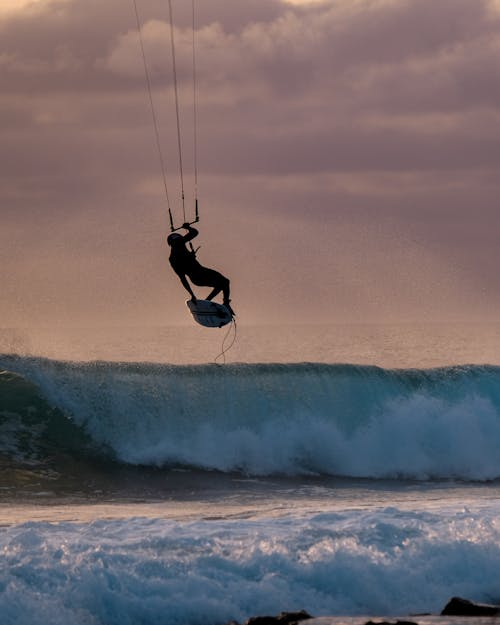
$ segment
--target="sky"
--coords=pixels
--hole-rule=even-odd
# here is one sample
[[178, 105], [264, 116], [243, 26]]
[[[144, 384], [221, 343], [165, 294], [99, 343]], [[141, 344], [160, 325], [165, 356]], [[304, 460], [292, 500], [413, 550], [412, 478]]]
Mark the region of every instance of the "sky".
[[[494, 321], [499, 319], [500, 211], [500, 2], [491, 0], [196, 0], [197, 131], [200, 216], [199, 261], [231, 278], [233, 305], [242, 324], [360, 322]], [[185, 291], [168, 265], [168, 214], [132, 0], [0, 0], [0, 197], [1, 327], [190, 324]], [[166, 170], [169, 199], [177, 226], [182, 222], [168, 3], [164, 0], [137, 0]], [[187, 216], [193, 215], [193, 128], [191, 2], [172, 0], [173, 9]]]

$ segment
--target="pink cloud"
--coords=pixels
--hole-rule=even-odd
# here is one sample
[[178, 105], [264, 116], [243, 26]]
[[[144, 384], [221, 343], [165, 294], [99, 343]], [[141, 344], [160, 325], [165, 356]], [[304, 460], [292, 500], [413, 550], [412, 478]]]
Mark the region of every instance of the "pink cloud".
[[[374, 313], [410, 310], [415, 305], [442, 317], [451, 310], [468, 310], [463, 300], [480, 302], [474, 289], [489, 302], [498, 302], [498, 246], [494, 234], [500, 225], [497, 170], [500, 154], [498, 61], [500, 41], [500, 17], [487, 0], [401, 0], [397, 2], [331, 2], [299, 7], [272, 0], [207, 0], [200, 4], [197, 39], [199, 79], [199, 164], [205, 236], [230, 262], [241, 301], [260, 320], [243, 285], [262, 280], [256, 287], [276, 306], [298, 288], [318, 294], [318, 309], [342, 295], [344, 317], [371, 300]], [[9, 277], [8, 308], [11, 318], [28, 282], [40, 290], [48, 280], [71, 293], [69, 310], [79, 309], [78, 283], [86, 285], [87, 315], [107, 279], [117, 284], [105, 312], [111, 319], [127, 291], [138, 289], [142, 297], [129, 307], [137, 317], [149, 318], [150, 304], [165, 289], [179, 296], [176, 283], [167, 281], [163, 235], [167, 222], [133, 10], [120, 0], [48, 2], [37, 11], [0, 16], [0, 78], [3, 88], [0, 118], [2, 133], [0, 180], [3, 227], [0, 240]], [[178, 205], [177, 161], [166, 7], [152, 0], [138, 0], [170, 182]], [[188, 193], [192, 193], [190, 9], [185, 3], [174, 3]], [[395, 263], [404, 268], [388, 287], [376, 283], [376, 275], [391, 275]], [[405, 280], [420, 285], [417, 299], [408, 292]], [[228, 221], [235, 244], [221, 242]], [[155, 275], [142, 286], [140, 276], [150, 271]], [[274, 239], [286, 227], [287, 244]], [[245, 262], [250, 249], [255, 256], [250, 270]], [[80, 278], [73, 287], [66, 266]], [[293, 256], [293, 276], [285, 271]], [[42, 255], [48, 260], [41, 268], [37, 263]], [[323, 245], [317, 249], [318, 227]], [[433, 285], [433, 271], [442, 278]], [[370, 271], [371, 256], [378, 271]]]

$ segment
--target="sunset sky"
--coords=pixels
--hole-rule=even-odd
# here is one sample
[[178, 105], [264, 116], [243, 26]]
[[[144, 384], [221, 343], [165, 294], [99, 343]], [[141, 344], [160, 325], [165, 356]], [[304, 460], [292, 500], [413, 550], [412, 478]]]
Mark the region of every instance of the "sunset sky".
[[[500, 2], [491, 0], [196, 0], [197, 18], [199, 191], [200, 213], [199, 261], [231, 277], [234, 306], [241, 324], [397, 321], [497, 321], [500, 302]], [[0, 301], [0, 326], [143, 324], [147, 325], [192, 323], [184, 303], [187, 295], [168, 265], [168, 219], [132, 0], [0, 0], [0, 183], [2, 290]], [[182, 223], [167, 0], [137, 0], [167, 169], [169, 194], [177, 223]], [[188, 213], [193, 204], [191, 21], [191, 1], [173, 0]]]

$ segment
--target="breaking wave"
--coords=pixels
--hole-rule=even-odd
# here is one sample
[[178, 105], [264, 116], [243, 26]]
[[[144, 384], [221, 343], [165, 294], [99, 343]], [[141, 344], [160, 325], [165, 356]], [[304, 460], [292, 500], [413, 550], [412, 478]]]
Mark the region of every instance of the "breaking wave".
[[375, 478], [492, 480], [500, 478], [500, 366], [464, 366], [425, 370], [387, 370], [368, 366], [309, 364], [273, 364], [195, 365], [191, 366], [95, 362], [77, 363], [8, 355], [0, 357], [0, 402], [1, 456], [35, 457], [59, 449], [79, 453], [90, 444], [121, 463], [165, 467], [182, 465], [206, 470], [239, 471], [254, 475], [291, 474], [320, 474]]

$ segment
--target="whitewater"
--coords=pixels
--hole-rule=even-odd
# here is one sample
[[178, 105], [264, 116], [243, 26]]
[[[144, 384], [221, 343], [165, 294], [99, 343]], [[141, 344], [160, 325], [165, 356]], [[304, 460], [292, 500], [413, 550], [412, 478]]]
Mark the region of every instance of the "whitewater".
[[437, 512], [419, 512], [390, 508], [371, 510], [348, 510], [307, 515], [288, 514], [272, 519], [257, 516], [250, 518], [177, 521], [146, 517], [121, 520], [98, 520], [91, 523], [26, 523], [3, 529], [0, 535], [3, 565], [0, 575], [2, 622], [22, 625], [88, 623], [131, 625], [136, 623], [191, 624], [223, 623], [233, 619], [243, 620], [254, 614], [275, 614], [284, 609], [306, 609], [315, 614], [401, 614], [440, 609], [451, 594], [498, 599], [498, 573], [500, 565], [498, 506], [481, 507], [481, 521], [465, 507], [456, 505]]
[[[224, 365], [104, 359], [75, 359], [12, 350], [0, 356], [0, 612], [5, 625], [150, 625], [220, 625], [257, 615], [304, 609], [316, 616], [331, 615], [355, 625], [367, 616], [394, 616], [439, 611], [452, 595], [493, 603], [500, 602], [500, 367], [495, 364], [469, 364], [458, 356], [452, 365], [404, 367], [368, 362], [335, 365], [328, 362], [249, 362]], [[455, 344], [450, 343], [440, 356], [444, 360]]]

